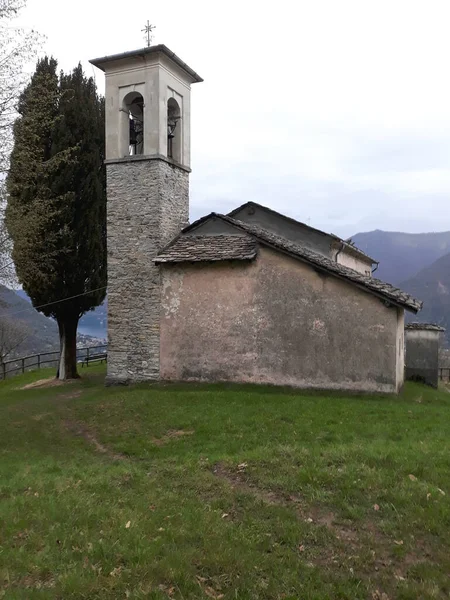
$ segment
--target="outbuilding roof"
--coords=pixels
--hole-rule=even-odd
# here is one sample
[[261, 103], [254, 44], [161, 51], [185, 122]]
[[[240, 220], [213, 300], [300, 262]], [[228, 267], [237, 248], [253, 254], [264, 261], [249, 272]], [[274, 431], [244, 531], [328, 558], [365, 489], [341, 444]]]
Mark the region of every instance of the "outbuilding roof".
[[405, 325], [405, 329], [412, 330], [428, 330], [432, 331], [445, 332], [445, 328], [442, 327], [436, 324], [430, 323], [410, 322]]
[[249, 255], [253, 252], [244, 240], [236, 240], [240, 236], [219, 234], [198, 236], [184, 234], [191, 232], [200, 225], [210, 219], [219, 219], [229, 224], [237, 230], [249, 235], [262, 244], [288, 254], [322, 271], [328, 272], [392, 303], [403, 307], [412, 312], [417, 313], [422, 307], [423, 303], [395, 286], [372, 277], [364, 275], [348, 267], [342, 265], [301, 245], [256, 225], [243, 222], [226, 215], [212, 213], [187, 226], [177, 238], [156, 257], [155, 263], [165, 263], [232, 260], [231, 256], [236, 254], [236, 260], [250, 260], [256, 257], [256, 253], [249, 259]]

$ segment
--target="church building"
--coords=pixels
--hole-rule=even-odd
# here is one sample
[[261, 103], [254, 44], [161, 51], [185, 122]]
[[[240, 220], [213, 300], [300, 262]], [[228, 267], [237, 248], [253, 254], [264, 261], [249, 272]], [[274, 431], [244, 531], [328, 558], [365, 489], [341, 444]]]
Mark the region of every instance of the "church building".
[[406, 293], [373, 277], [375, 261], [349, 242], [308, 226], [254, 202], [246, 202], [228, 214], [212, 213], [189, 225], [190, 121], [190, 87], [203, 79], [163, 44], [90, 61], [105, 72], [108, 276], [108, 384], [155, 380], [182, 381], [222, 381], [259, 383], [321, 389], [397, 393], [404, 381], [404, 310], [416, 313], [423, 304]]

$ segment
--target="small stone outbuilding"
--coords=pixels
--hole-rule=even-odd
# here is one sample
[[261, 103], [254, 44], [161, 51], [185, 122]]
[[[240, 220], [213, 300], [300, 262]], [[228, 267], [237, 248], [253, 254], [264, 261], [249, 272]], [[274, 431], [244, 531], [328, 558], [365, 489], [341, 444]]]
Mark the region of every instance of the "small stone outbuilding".
[[405, 325], [405, 376], [407, 380], [419, 381], [427, 384], [437, 389], [439, 381], [439, 356], [440, 338], [445, 329], [435, 324], [413, 322]]

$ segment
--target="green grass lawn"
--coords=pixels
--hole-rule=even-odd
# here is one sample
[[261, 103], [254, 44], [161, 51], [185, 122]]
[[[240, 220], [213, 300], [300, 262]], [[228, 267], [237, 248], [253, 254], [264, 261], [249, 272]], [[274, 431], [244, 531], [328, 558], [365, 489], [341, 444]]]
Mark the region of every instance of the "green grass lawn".
[[21, 389], [26, 384], [46, 376], [45, 372], [28, 374], [0, 383], [0, 598], [11, 599], [231, 599], [366, 599], [373, 600], [449, 598], [450, 589], [450, 393], [409, 384], [401, 398], [327, 396], [251, 386], [199, 385], [143, 385], [126, 388], [103, 388], [104, 368], [83, 369], [83, 380], [61, 386]]

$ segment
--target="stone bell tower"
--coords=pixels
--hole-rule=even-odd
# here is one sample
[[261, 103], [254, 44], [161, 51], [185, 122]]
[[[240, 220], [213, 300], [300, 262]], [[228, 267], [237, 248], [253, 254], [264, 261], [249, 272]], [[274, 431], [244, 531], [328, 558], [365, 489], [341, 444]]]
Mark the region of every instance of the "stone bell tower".
[[188, 223], [189, 203], [190, 143], [190, 84], [203, 81], [193, 70], [163, 44], [138, 50], [91, 60], [92, 64], [105, 72], [106, 154], [107, 194], [108, 296], [108, 371], [107, 380], [109, 384], [159, 379], [160, 335], [160, 274], [152, 259]]

